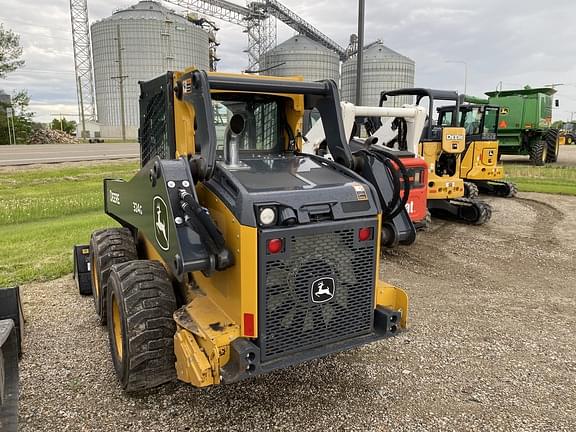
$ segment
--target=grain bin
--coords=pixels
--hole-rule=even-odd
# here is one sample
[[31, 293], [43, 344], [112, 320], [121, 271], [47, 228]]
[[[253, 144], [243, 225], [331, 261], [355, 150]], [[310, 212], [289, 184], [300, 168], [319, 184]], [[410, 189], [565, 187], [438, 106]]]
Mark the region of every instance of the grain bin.
[[338, 54], [332, 51], [303, 35], [297, 35], [289, 39], [262, 55], [260, 62], [260, 67], [263, 71], [262, 74], [276, 76], [303, 76], [306, 81], [314, 81], [324, 79], [331, 79], [338, 83], [340, 63]]
[[[380, 93], [385, 90], [393, 90], [410, 87], [414, 87], [415, 65], [414, 61], [407, 57], [402, 55], [379, 42], [370, 45], [364, 51], [364, 58], [362, 88], [362, 105], [369, 106], [378, 106]], [[355, 103], [356, 95], [356, 71], [357, 59], [355, 55], [344, 62], [342, 69], [341, 99]], [[414, 103], [409, 97], [402, 96], [387, 102], [384, 106], [400, 106], [406, 103]]]
[[154, 1], [142, 1], [128, 8], [116, 11], [113, 15], [96, 22], [91, 27], [92, 45], [97, 109], [103, 137], [122, 137], [120, 84], [122, 80], [124, 97], [126, 132], [127, 138], [136, 138], [139, 124], [139, 90], [138, 81], [151, 79], [169, 70], [180, 70], [192, 65], [207, 70], [209, 66], [208, 45], [208, 34], [201, 28]]

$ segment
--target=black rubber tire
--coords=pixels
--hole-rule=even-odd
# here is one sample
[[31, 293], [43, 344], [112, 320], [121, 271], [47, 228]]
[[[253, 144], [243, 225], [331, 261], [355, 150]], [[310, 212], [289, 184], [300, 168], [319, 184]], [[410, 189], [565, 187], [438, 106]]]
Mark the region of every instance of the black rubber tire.
[[106, 325], [107, 321], [106, 295], [108, 279], [112, 265], [128, 262], [138, 258], [136, 246], [133, 235], [128, 228], [109, 228], [96, 231], [92, 234], [90, 244], [90, 265], [92, 281], [92, 293], [96, 311], [101, 325]]
[[471, 182], [464, 182], [464, 196], [467, 198], [473, 199], [473, 200], [478, 198], [479, 196], [479, 189], [477, 185]]
[[[112, 358], [116, 373], [123, 389], [128, 392], [139, 391], [156, 387], [176, 379], [174, 345], [174, 335], [177, 327], [172, 315], [178, 306], [170, 278], [162, 265], [155, 261], [137, 260], [113, 266], [109, 277], [107, 297], [107, 309], [109, 317], [108, 331]], [[121, 334], [120, 341], [115, 334]], [[122, 347], [120, 354], [118, 346]], [[113, 307], [117, 307], [116, 313]]]
[[544, 136], [544, 138], [547, 144], [547, 148], [546, 163], [552, 163], [557, 162], [559, 150], [559, 131], [556, 129], [549, 129]]
[[567, 134], [565, 137], [565, 144], [567, 145], [571, 145], [575, 143], [575, 137], [572, 135], [571, 134]]
[[533, 165], [537, 166], [541, 166], [545, 165], [547, 159], [548, 145], [545, 140], [540, 140], [536, 142], [530, 149], [529, 155]]

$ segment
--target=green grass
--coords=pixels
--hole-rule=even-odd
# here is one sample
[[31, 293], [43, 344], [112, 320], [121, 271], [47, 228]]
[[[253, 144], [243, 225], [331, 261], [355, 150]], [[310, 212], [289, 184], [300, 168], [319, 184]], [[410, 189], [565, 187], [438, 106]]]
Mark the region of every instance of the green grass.
[[567, 167], [545, 166], [541, 167], [506, 164], [505, 171], [509, 180], [515, 183], [521, 192], [536, 192], [576, 196], [576, 167]]
[[102, 207], [102, 178], [130, 178], [137, 169], [137, 162], [122, 162], [87, 166], [78, 166], [59, 168], [30, 169], [0, 172], [0, 286], [19, 284], [35, 280], [46, 280], [59, 277], [72, 271], [72, 245], [87, 242], [93, 230], [102, 227], [115, 225], [112, 219], [104, 215]]

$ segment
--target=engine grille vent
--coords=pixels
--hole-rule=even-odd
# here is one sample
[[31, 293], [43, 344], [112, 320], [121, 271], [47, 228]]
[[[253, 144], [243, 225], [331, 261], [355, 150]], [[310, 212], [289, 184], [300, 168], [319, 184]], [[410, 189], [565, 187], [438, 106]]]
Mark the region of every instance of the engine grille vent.
[[[286, 255], [277, 259], [267, 261], [265, 269], [264, 292], [264, 319], [261, 331], [261, 353], [264, 360], [268, 360], [290, 353], [304, 350], [371, 332], [373, 323], [373, 302], [375, 242], [371, 241], [361, 244], [356, 241], [357, 227], [321, 233], [302, 235], [291, 231], [292, 235], [284, 237], [286, 242]], [[333, 298], [323, 303], [312, 302], [312, 287], [314, 280], [334, 279]]]

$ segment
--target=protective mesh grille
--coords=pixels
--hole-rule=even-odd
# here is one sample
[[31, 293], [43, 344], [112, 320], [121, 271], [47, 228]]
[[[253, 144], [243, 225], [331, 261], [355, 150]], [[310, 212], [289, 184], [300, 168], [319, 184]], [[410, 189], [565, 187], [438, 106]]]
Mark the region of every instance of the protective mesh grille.
[[152, 157], [159, 156], [164, 159], [168, 159], [170, 155], [170, 148], [168, 138], [167, 115], [169, 108], [166, 104], [166, 100], [165, 87], [160, 87], [157, 92], [142, 103], [142, 121], [140, 131], [141, 155], [142, 165], [146, 164]]
[[[302, 351], [306, 349], [370, 332], [372, 328], [375, 242], [365, 247], [355, 247], [356, 228], [327, 233], [287, 237], [289, 257], [267, 262], [265, 271], [264, 334], [261, 346], [263, 360], [269, 360], [288, 353]], [[325, 303], [313, 303], [311, 297], [312, 284], [315, 280], [331, 276], [335, 282], [334, 298]]]

